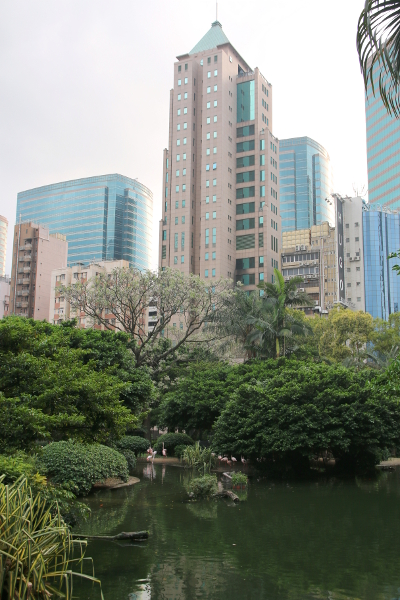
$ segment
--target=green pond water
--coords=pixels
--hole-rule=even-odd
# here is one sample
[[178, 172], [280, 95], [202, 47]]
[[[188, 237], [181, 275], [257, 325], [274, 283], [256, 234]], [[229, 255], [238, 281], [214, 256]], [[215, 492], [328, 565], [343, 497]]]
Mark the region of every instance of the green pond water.
[[[114, 491], [101, 491], [87, 499], [93, 511], [90, 519], [79, 531], [88, 534], [113, 534], [123, 531], [150, 530], [148, 542], [128, 544], [100, 541], [90, 541], [86, 555], [93, 557], [96, 575], [101, 579], [105, 600], [189, 600], [197, 598], [222, 600], [351, 599], [391, 600], [400, 598], [400, 471], [383, 473], [379, 480], [332, 481], [279, 483], [263, 479], [250, 478], [246, 500], [236, 505], [225, 499], [188, 502], [184, 486], [192, 475], [179, 467], [144, 464], [136, 471], [142, 482], [134, 486]], [[98, 589], [74, 585], [74, 594], [79, 600], [101, 598]]]

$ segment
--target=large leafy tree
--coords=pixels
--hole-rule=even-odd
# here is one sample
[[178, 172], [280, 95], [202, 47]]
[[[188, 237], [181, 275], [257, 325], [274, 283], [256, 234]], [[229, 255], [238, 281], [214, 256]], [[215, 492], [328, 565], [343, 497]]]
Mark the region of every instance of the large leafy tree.
[[[373, 467], [391, 447], [400, 444], [400, 412], [396, 396], [382, 396], [378, 387], [370, 384], [370, 379], [376, 377], [375, 371], [367, 370], [357, 372], [339, 365], [332, 366], [284, 359], [280, 359], [279, 369], [266, 370], [263, 378], [241, 385], [227, 403], [215, 425], [214, 447], [219, 451], [241, 455], [253, 459], [264, 459], [270, 464], [284, 468], [308, 468], [310, 457], [326, 451], [331, 451], [341, 464], [353, 471]], [[398, 383], [398, 376], [394, 372], [394, 379]]]
[[[127, 333], [132, 343], [131, 348], [137, 366], [150, 366], [155, 369], [177, 352], [181, 346], [190, 342], [199, 343], [218, 338], [215, 327], [219, 320], [218, 316], [226, 305], [227, 298], [233, 293], [230, 279], [207, 282], [192, 274], [186, 275], [177, 270], [171, 269], [156, 272], [117, 268], [110, 274], [103, 273], [86, 282], [77, 282], [70, 286], [59, 288], [75, 310], [82, 312], [90, 318], [93, 323], [101, 323], [108, 329], [116, 329]], [[152, 331], [147, 330], [146, 323], [148, 306], [155, 308], [158, 316], [152, 323]], [[115, 325], [110, 323], [107, 317], [111, 313], [115, 315]], [[163, 342], [162, 337], [170, 342]]]
[[286, 282], [280, 272], [275, 268], [274, 273], [274, 283], [265, 282], [258, 285], [263, 293], [259, 314], [249, 316], [247, 321], [253, 328], [247, 337], [246, 342], [262, 355], [268, 357], [273, 356], [277, 358], [290, 352], [293, 348], [290, 343], [292, 336], [305, 336], [311, 331], [304, 319], [293, 310], [288, 309], [298, 307], [311, 306], [313, 302], [307, 293], [300, 290], [299, 286], [304, 280], [300, 277], [295, 277]]
[[396, 117], [400, 117], [400, 97], [399, 93], [400, 75], [400, 0], [365, 0], [364, 8], [359, 18], [357, 33], [357, 48], [366, 90], [369, 82], [375, 96], [377, 87], [388, 112]]

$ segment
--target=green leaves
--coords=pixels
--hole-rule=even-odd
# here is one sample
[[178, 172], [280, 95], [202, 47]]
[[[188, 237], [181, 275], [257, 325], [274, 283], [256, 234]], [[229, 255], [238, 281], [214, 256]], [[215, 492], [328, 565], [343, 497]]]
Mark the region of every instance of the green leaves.
[[399, 93], [400, 71], [400, 0], [366, 0], [363, 10], [359, 18], [357, 33], [357, 50], [366, 90], [369, 82], [375, 97], [377, 87], [388, 113], [396, 117], [400, 117], [400, 98]]

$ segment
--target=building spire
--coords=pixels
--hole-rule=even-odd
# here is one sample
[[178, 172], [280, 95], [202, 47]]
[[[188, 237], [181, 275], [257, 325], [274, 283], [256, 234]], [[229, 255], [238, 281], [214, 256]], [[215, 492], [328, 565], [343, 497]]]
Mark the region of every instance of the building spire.
[[218, 1], [216, 1], [216, 21], [218, 21]]

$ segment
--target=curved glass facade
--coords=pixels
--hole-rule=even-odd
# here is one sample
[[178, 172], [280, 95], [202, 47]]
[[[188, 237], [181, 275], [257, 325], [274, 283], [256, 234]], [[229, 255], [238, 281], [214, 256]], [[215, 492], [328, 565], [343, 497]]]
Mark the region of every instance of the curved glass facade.
[[68, 181], [20, 192], [17, 197], [16, 222], [32, 222], [48, 227], [51, 233], [61, 233], [66, 235], [68, 243], [68, 266], [80, 262], [86, 264], [102, 260], [128, 260], [131, 266], [142, 270], [151, 268], [151, 253], [153, 210], [153, 199], [152, 192], [136, 180], [117, 174], [113, 174]]
[[333, 191], [333, 178], [329, 155], [322, 146], [310, 138], [305, 137], [280, 140], [280, 164], [279, 168], [280, 178], [280, 210], [282, 221], [282, 231], [291, 231], [310, 228], [314, 225], [319, 225], [327, 220], [333, 226], [335, 222], [334, 209], [333, 204], [328, 204], [325, 200]]
[[399, 311], [400, 301], [400, 277], [391, 268], [396, 264], [400, 264], [398, 259], [388, 259], [389, 253], [397, 251], [400, 247], [400, 215], [371, 208], [363, 213], [363, 239], [364, 261], [365, 291], [365, 310], [373, 316], [387, 320], [390, 314]]

